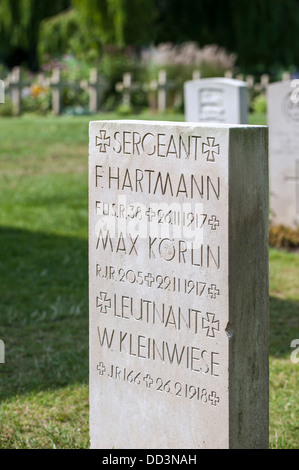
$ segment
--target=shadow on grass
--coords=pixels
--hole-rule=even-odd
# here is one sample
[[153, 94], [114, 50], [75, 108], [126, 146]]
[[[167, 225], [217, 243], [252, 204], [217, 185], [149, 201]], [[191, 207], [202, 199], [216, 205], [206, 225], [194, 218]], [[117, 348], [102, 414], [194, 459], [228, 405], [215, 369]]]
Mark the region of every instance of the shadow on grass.
[[[32, 391], [57, 388], [76, 383], [88, 383], [88, 248], [87, 239], [30, 232], [11, 228], [0, 228], [0, 337], [5, 343], [5, 364], [0, 364], [0, 400]], [[270, 297], [270, 354], [275, 357], [290, 357], [290, 343], [296, 333], [299, 306], [295, 303]]]
[[271, 296], [270, 299], [270, 355], [275, 358], [280, 358], [289, 359], [292, 351], [290, 344], [293, 339], [299, 338], [299, 304], [295, 302], [289, 301]]
[[0, 228], [0, 338], [5, 342], [5, 364], [0, 364], [0, 400], [23, 393], [61, 387], [73, 383], [88, 383], [88, 250], [87, 240], [70, 237], [31, 232], [9, 228]]

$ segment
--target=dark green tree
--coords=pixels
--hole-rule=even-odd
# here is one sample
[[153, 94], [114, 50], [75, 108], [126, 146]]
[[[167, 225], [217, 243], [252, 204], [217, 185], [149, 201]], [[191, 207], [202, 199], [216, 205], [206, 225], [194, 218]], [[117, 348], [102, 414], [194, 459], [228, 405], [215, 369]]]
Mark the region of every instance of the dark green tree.
[[60, 57], [66, 54], [71, 54], [79, 60], [84, 59], [85, 62], [91, 62], [100, 56], [101, 50], [101, 45], [99, 40], [93, 29], [89, 27], [85, 20], [83, 20], [78, 10], [74, 8], [70, 8], [50, 18], [43, 20], [41, 25], [40, 38], [38, 50], [41, 61], [47, 56], [56, 57]]
[[[75, 14], [48, 25], [56, 30], [71, 32], [73, 42], [78, 39], [84, 48], [96, 43], [99, 48], [104, 45], [122, 47], [130, 45], [140, 46], [169, 41], [176, 43], [187, 41], [195, 41], [201, 46], [213, 43], [223, 47], [238, 55], [238, 63], [242, 71], [256, 73], [268, 72], [280, 67], [299, 66], [299, 0], [225, 0], [162, 0], [0, 0], [0, 59], [10, 65], [26, 61], [32, 70], [38, 69], [38, 58], [37, 47], [40, 35], [40, 27], [42, 20], [58, 14], [70, 6], [75, 7]], [[65, 40], [60, 42], [59, 50], [67, 46]], [[58, 38], [54, 38], [53, 48], [55, 43], [59, 44]]]
[[121, 47], [129, 45], [139, 46], [149, 44], [153, 39], [153, 26], [156, 16], [155, 2], [152, 0], [73, 0], [73, 4], [81, 13], [88, 26], [94, 30], [103, 45], [109, 44]]
[[287, 67], [291, 65], [299, 65], [299, 0], [252, 0], [249, 2], [246, 0], [230, 0], [230, 4], [232, 22], [231, 29], [233, 33], [231, 38], [227, 37], [227, 46], [234, 49], [238, 56], [239, 64], [241, 68], [249, 72], [262, 72], [274, 70], [277, 67]]
[[190, 40], [198, 42], [201, 46], [213, 43], [226, 48], [238, 55], [238, 64], [244, 72], [261, 73], [265, 71], [270, 71], [276, 67], [287, 67], [291, 65], [299, 65], [299, 0], [213, 0], [213, 3], [209, 0], [154, 0], [158, 16], [155, 26], [155, 42], [170, 41], [175, 43]]
[[38, 59], [38, 46], [40, 27], [41, 21], [45, 18], [50, 17], [70, 6], [70, 0], [53, 0], [49, 1], [35, 0], [0, 0], [0, 29], [1, 59], [6, 62], [8, 66], [16, 65], [22, 62], [26, 63], [32, 71], [37, 71], [39, 66]]

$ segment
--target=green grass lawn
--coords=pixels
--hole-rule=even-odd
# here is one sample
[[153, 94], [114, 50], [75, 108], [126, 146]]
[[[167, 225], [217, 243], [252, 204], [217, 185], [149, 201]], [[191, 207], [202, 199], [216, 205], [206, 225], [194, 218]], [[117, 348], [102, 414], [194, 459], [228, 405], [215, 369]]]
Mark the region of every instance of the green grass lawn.
[[[88, 300], [87, 245], [88, 197], [87, 169], [88, 161], [88, 121], [99, 119], [116, 119], [121, 117], [112, 114], [89, 117], [40, 117], [0, 118], [0, 337], [6, 345], [6, 364], [0, 364], [0, 448], [89, 448], [88, 400]], [[299, 254], [270, 249], [270, 448], [299, 448], [298, 404], [299, 365], [291, 362], [291, 341], [299, 336], [298, 324], [299, 302]], [[133, 118], [183, 121], [182, 114], [129, 116]], [[251, 123], [265, 124], [265, 116], [251, 116]]]

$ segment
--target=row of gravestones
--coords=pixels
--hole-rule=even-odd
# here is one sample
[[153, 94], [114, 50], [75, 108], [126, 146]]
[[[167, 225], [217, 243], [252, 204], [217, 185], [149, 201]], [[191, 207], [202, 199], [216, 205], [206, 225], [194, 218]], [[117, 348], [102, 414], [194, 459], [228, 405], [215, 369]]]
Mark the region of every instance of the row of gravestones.
[[[37, 75], [37, 86], [51, 88], [52, 96], [52, 110], [55, 115], [59, 115], [62, 111], [62, 90], [70, 88], [77, 91], [86, 90], [89, 95], [89, 110], [92, 114], [100, 109], [103, 96], [108, 86], [107, 81], [98, 73], [97, 69], [91, 69], [89, 80], [83, 80], [80, 82], [66, 82], [62, 80], [60, 68], [53, 69], [51, 78], [46, 77], [42, 74]], [[172, 105], [178, 107], [182, 105], [183, 98], [181, 90], [176, 87], [174, 83], [169, 80], [165, 70], [160, 70], [158, 74], [158, 80], [153, 80], [148, 84], [141, 87], [141, 85], [132, 81], [132, 75], [129, 73], [125, 73], [122, 82], [116, 84], [116, 91], [122, 94], [122, 101], [124, 106], [130, 106], [132, 95], [142, 88], [147, 94], [150, 108], [164, 112], [169, 106], [169, 93], [172, 92]], [[14, 115], [20, 115], [23, 90], [31, 86], [31, 82], [22, 79], [21, 67], [14, 67], [12, 71], [5, 80], [5, 86], [11, 97]], [[246, 79], [246, 84], [250, 90], [254, 89], [258, 92], [265, 92], [269, 84], [269, 75], [262, 75], [260, 83], [254, 82], [254, 78], [249, 75]], [[193, 71], [193, 80], [200, 78], [200, 71]], [[283, 79], [288, 79], [285, 75]]]
[[[269, 412], [268, 323], [269, 276], [268, 269], [268, 143], [266, 127], [222, 123], [126, 121], [96, 121], [90, 123], [89, 142], [89, 221], [90, 401], [90, 435], [92, 448], [125, 449], [267, 448], [268, 444]], [[213, 85], [193, 98], [194, 106], [198, 106], [198, 97], [204, 98], [205, 112], [210, 115], [208, 100], [214, 106], [213, 89], [219, 97], [220, 86], [213, 81]], [[282, 93], [283, 108], [276, 103], [279, 118], [284, 114], [293, 118], [296, 113], [286, 100], [291, 95]], [[222, 104], [226, 102], [225, 91], [221, 91]]]
[[[54, 68], [51, 78], [47, 78], [43, 74], [39, 74], [37, 78], [37, 85], [46, 88], [51, 88], [52, 96], [52, 113], [57, 116], [61, 114], [62, 108], [62, 90], [70, 86], [75, 90], [79, 91], [81, 88], [89, 92], [89, 110], [93, 113], [99, 109], [100, 105], [100, 101], [107, 85], [102, 77], [98, 73], [96, 69], [91, 69], [89, 80], [84, 80], [79, 83], [66, 83], [62, 80], [60, 68]], [[10, 95], [13, 107], [13, 114], [17, 116], [21, 113], [22, 101], [22, 90], [31, 86], [31, 82], [22, 80], [20, 67], [14, 67], [12, 71], [6, 79], [5, 82], [5, 88]]]
[[[51, 88], [52, 96], [52, 110], [54, 115], [60, 115], [62, 111], [62, 93], [63, 89], [71, 88], [75, 90], [86, 90], [89, 94], [89, 112], [94, 113], [100, 110], [103, 96], [108, 86], [107, 80], [98, 73], [97, 69], [91, 69], [89, 80], [83, 80], [80, 82], [66, 82], [62, 80], [60, 68], [53, 69], [51, 78], [47, 78], [43, 74], [39, 74], [37, 78], [37, 84], [42, 87]], [[169, 91], [174, 89], [174, 84], [168, 80], [166, 71], [160, 69], [157, 80], [153, 80], [142, 88], [149, 94], [150, 106], [160, 111], [166, 111], [168, 104], [168, 97]], [[14, 115], [19, 115], [21, 111], [22, 89], [30, 87], [31, 83], [21, 78], [21, 68], [15, 66], [5, 81], [5, 88], [10, 93], [13, 106], [13, 111]], [[141, 89], [141, 85], [133, 82], [131, 73], [125, 73], [123, 76], [123, 81], [116, 84], [116, 91], [122, 94], [122, 104], [130, 107], [131, 103], [132, 94]], [[182, 98], [180, 92], [175, 92], [174, 105], [180, 106]], [[192, 78], [199, 78], [199, 72], [195, 71]], [[152, 99], [152, 92], [158, 97]]]

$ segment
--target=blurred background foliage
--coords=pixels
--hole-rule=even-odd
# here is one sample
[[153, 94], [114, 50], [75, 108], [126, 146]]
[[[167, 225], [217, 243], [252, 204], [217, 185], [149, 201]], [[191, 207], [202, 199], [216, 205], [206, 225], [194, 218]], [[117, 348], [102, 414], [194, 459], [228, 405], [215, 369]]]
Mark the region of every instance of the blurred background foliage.
[[[133, 82], [142, 86], [131, 95], [133, 109], [155, 108], [153, 86], [157, 91], [157, 80], [160, 69], [167, 71], [168, 93], [174, 111], [182, 111], [182, 100], [175, 90], [182, 90], [184, 82], [191, 79], [195, 71], [202, 77], [222, 76], [229, 70], [234, 76], [251, 74], [257, 82], [263, 74], [269, 74], [271, 81], [280, 80], [284, 71], [293, 74], [299, 70], [299, 0], [229, 0], [225, 2], [218, 0], [121, 0], [0, 0], [0, 77], [4, 79], [14, 66], [23, 66], [24, 82], [33, 82], [33, 88], [28, 96], [22, 95], [23, 111], [45, 114], [51, 110], [51, 89], [34, 88], [38, 86], [37, 74], [42, 71], [49, 79], [54, 68], [60, 68], [64, 83], [88, 81], [91, 68], [96, 68], [106, 82], [101, 101], [103, 110], [110, 111], [122, 106], [122, 94], [116, 91], [117, 84], [123, 80], [124, 73], [131, 72]], [[63, 108], [88, 109], [88, 92], [71, 89], [62, 91]], [[250, 110], [260, 113], [266, 112], [266, 98], [263, 93], [250, 91]], [[7, 96], [6, 104], [0, 108], [0, 115], [10, 115], [14, 112]]]
[[299, 28], [299, 0], [229, 0], [225, 2], [218, 0], [122, 0], [0, 0], [0, 61], [8, 67], [23, 64], [33, 71], [38, 71], [47, 56], [58, 57], [64, 54], [72, 54], [78, 59], [93, 63], [102, 59], [107, 53], [107, 46], [118, 48], [118, 55], [129, 47], [138, 56], [139, 50], [168, 42], [178, 45], [187, 42], [195, 42], [202, 48], [207, 45], [215, 44], [231, 53], [236, 54], [239, 71], [243, 73], [261, 74], [265, 73], [274, 74], [281, 69], [294, 70], [299, 62], [298, 32]]

